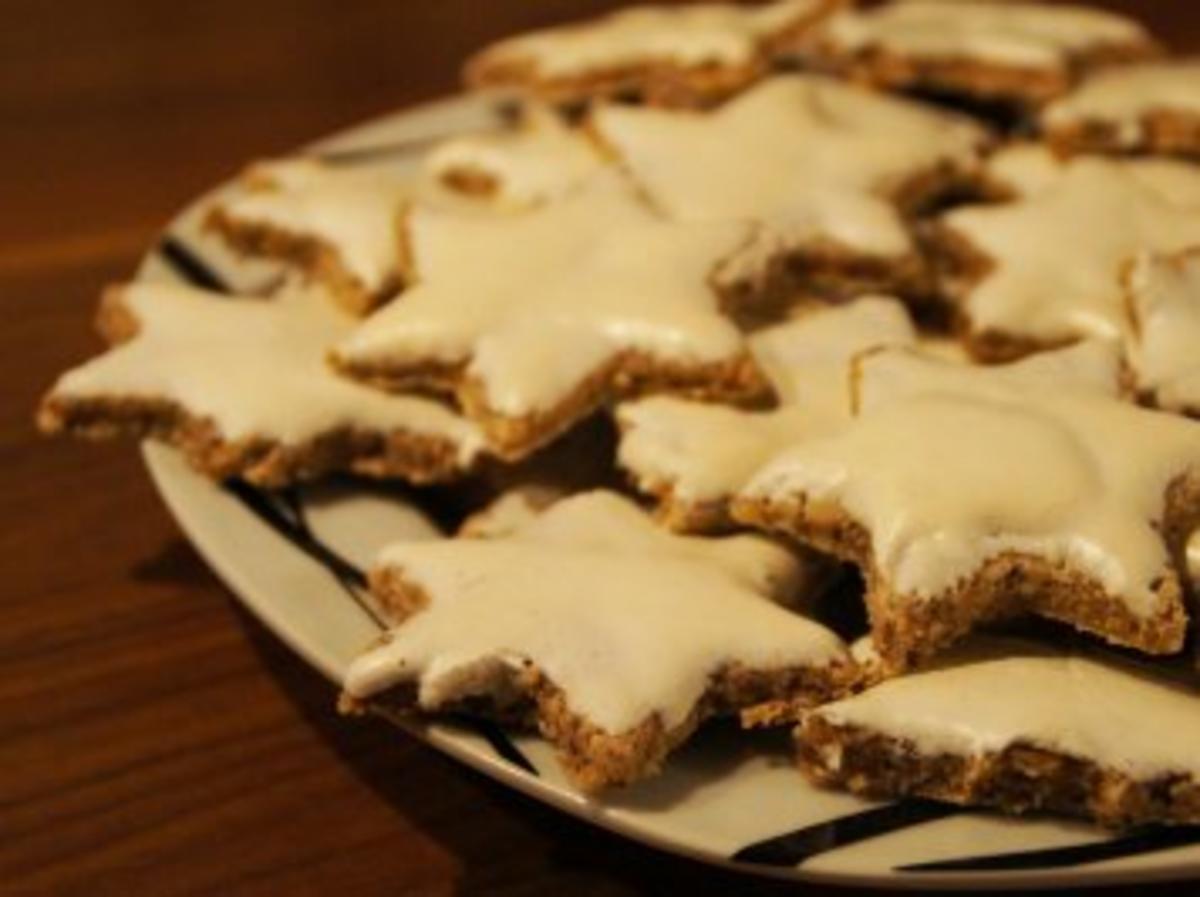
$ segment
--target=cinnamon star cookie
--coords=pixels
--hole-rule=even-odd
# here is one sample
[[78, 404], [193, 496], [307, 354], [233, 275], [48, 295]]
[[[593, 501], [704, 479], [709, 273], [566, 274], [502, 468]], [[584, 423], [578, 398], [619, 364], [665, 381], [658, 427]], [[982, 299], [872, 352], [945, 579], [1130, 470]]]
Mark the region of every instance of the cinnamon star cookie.
[[466, 79], [471, 86], [515, 88], [555, 103], [575, 104], [597, 97], [633, 97], [655, 106], [704, 106], [738, 92], [763, 74], [776, 53], [789, 47], [840, 4], [839, 0], [779, 0], [761, 5], [708, 3], [688, 5], [631, 7], [592, 21], [541, 30], [503, 40], [483, 50], [466, 64]]
[[714, 541], [672, 536], [658, 529], [641, 510], [612, 493], [595, 492], [564, 500], [501, 538], [474, 538], [396, 545], [384, 551], [371, 577], [375, 597], [401, 622], [353, 663], [346, 678], [343, 708], [354, 710], [374, 700], [432, 713], [468, 707], [503, 718], [532, 721], [558, 749], [564, 767], [578, 786], [590, 792], [652, 775], [704, 718], [780, 699], [813, 704], [834, 695], [848, 677], [850, 662], [844, 645], [833, 633], [776, 603], [796, 587], [797, 562], [787, 550], [752, 535]]
[[604, 173], [565, 199], [519, 215], [461, 215], [424, 207], [412, 208], [404, 221], [414, 284], [402, 299], [376, 313], [335, 347], [334, 362], [348, 374], [395, 388], [415, 386], [453, 391], [469, 417], [479, 422], [497, 454], [516, 460], [556, 437], [609, 398], [655, 392], [734, 400], [761, 396], [767, 389], [736, 326], [721, 313], [721, 297], [711, 281], [714, 268], [746, 240], [747, 226], [736, 222], [674, 223], [659, 219], [611, 173]]
[[1048, 106], [1041, 115], [1041, 126], [1048, 140], [1061, 152], [1104, 152], [1174, 154], [1192, 157], [1200, 156], [1200, 60], [1177, 60], [1118, 67], [1096, 73], [1073, 91]]
[[803, 713], [803, 722], [795, 734], [799, 767], [815, 783], [842, 787], [876, 798], [920, 796], [971, 806], [994, 806], [1011, 813], [1052, 812], [1090, 818], [1113, 828], [1158, 823], [1200, 824], [1200, 697], [1195, 688], [1121, 661], [1070, 653], [1010, 640], [981, 639], [951, 653], [932, 668], [878, 684], [862, 693]]
[[402, 287], [401, 243], [396, 219], [403, 205], [414, 197], [414, 177], [410, 166], [379, 163], [343, 167], [313, 159], [296, 158], [257, 163], [246, 169], [237, 188], [209, 209], [205, 225], [243, 254], [281, 260], [326, 287], [345, 309], [360, 316], [390, 300]]
[[594, 109], [588, 125], [663, 215], [678, 221], [743, 221], [756, 225], [755, 240], [721, 269], [722, 282], [763, 302], [761, 293], [782, 303], [814, 288], [848, 296], [874, 290], [920, 295], [927, 291], [926, 272], [905, 220], [938, 195], [977, 175], [980, 151], [989, 141], [983, 129], [962, 117], [818, 76], [788, 75], [771, 78], [715, 111], [700, 113], [604, 105]]
[[851, 9], [835, 15], [816, 35], [816, 56], [832, 68], [877, 85], [1028, 106], [1038, 104], [1066, 92], [1081, 74], [1106, 63], [1140, 59], [1158, 54], [1156, 43], [1141, 24], [1127, 17], [1088, 6], [1023, 2], [963, 2], [959, 0], [894, 0], [863, 10]]
[[316, 292], [299, 292], [268, 300], [226, 296], [175, 285], [136, 283], [109, 289], [102, 302], [98, 325], [111, 348], [104, 354], [63, 375], [44, 399], [38, 417], [42, 430], [97, 438], [121, 434], [157, 437], [180, 448], [196, 468], [215, 478], [239, 476], [258, 484], [276, 486], [337, 471], [403, 478], [420, 483], [452, 479], [471, 468], [482, 452], [483, 438], [474, 426], [447, 407], [431, 399], [388, 395], [337, 376], [324, 361], [328, 346], [353, 328], [353, 320]]
[[851, 426], [828, 438], [803, 442], [769, 462], [740, 494], [732, 510], [738, 521], [787, 535], [860, 566], [867, 583], [866, 599], [875, 646], [892, 672], [911, 668], [985, 621], [1028, 612], [1058, 619], [1112, 642], [1158, 655], [1181, 651], [1187, 626], [1182, 575], [1176, 562], [1200, 515], [1200, 423], [1140, 408], [1114, 397], [1119, 367], [1114, 346], [1077, 346], [1056, 363], [1042, 356], [1005, 368], [969, 368], [899, 350], [880, 350], [861, 359], [855, 393], [859, 413]]
[[[1200, 202], [1195, 202], [1200, 184], [1200, 170], [1163, 162], [1153, 169], [1127, 162], [1091, 157], [1075, 159], [1058, 170], [1044, 167], [1042, 185], [1008, 204], [966, 207], [949, 212], [941, 220], [935, 240], [954, 272], [945, 285], [958, 301], [972, 350], [985, 359], [1000, 360], [1089, 337], [1121, 339], [1127, 330], [1120, 276], [1124, 264], [1139, 251], [1172, 252], [1200, 243]], [[1161, 188], [1168, 177], [1176, 185], [1169, 195]]]

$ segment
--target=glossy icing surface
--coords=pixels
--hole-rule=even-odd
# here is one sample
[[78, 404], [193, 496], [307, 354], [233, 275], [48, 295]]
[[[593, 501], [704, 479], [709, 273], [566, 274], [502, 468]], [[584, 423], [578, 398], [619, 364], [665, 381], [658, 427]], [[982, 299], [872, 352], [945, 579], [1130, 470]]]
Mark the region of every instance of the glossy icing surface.
[[828, 242], [865, 252], [896, 256], [911, 251], [912, 241], [892, 197], [910, 179], [940, 167], [970, 172], [986, 139], [982, 129], [962, 118], [818, 76], [792, 75], [770, 78], [713, 112], [701, 113], [605, 106], [595, 110], [592, 127], [660, 210], [674, 219], [695, 221], [740, 220], [762, 224], [765, 239], [789, 245]]
[[896, 300], [868, 296], [847, 305], [820, 309], [757, 334], [750, 342], [755, 358], [772, 383], [781, 403], [779, 409], [757, 413], [665, 397], [655, 397], [622, 405], [617, 415], [623, 429], [618, 459], [644, 486], [668, 482], [677, 501], [701, 501], [725, 498], [746, 483], [760, 465], [791, 444], [830, 432], [850, 421], [850, 359], [859, 352], [874, 346], [913, 343], [917, 336], [905, 308]]
[[511, 38], [491, 47], [487, 52], [492, 58], [529, 61], [539, 76], [547, 78], [581, 77], [594, 71], [665, 62], [687, 67], [713, 63], [732, 66], [751, 64], [763, 40], [822, 11], [824, 0], [783, 0], [761, 5], [703, 3], [686, 6], [647, 6], [625, 9], [593, 21], [543, 30]]
[[292, 291], [272, 300], [232, 297], [174, 285], [138, 283], [122, 288], [123, 302], [140, 322], [139, 335], [62, 376], [52, 393], [65, 398], [162, 399], [176, 402], [194, 416], [210, 419], [227, 440], [258, 436], [289, 443], [302, 442], [348, 426], [370, 432], [402, 431], [445, 438], [457, 444], [464, 464], [480, 450], [483, 440], [474, 426], [445, 406], [424, 398], [389, 395], [337, 376], [324, 361], [329, 345], [352, 330], [356, 322], [315, 291]]
[[806, 442], [778, 456], [759, 473], [743, 493], [747, 498], [777, 499], [802, 495], [810, 502], [835, 504], [869, 531], [875, 566], [898, 593], [912, 600], [941, 594], [1006, 551], [1031, 555], [1097, 582], [1134, 615], [1148, 616], [1164, 610], [1154, 587], [1173, 565], [1157, 525], [1164, 511], [1166, 489], [1177, 477], [1200, 466], [1200, 424], [1138, 408], [1114, 398], [1090, 368], [1075, 384], [1063, 378], [1061, 364], [1024, 374], [1002, 369], [968, 369], [897, 350], [883, 350], [864, 359], [860, 380], [860, 415], [852, 426], [828, 438]]
[[746, 351], [742, 335], [720, 312], [709, 278], [714, 267], [746, 238], [745, 226], [732, 222], [678, 224], [662, 221], [640, 203], [614, 175], [605, 175], [558, 203], [517, 216], [468, 216], [420, 206], [408, 214], [407, 230], [418, 281], [403, 297], [375, 314], [338, 345], [337, 353], [347, 361], [369, 362], [402, 368], [430, 362], [467, 363], [467, 374], [480, 380], [492, 410], [520, 416], [556, 405], [625, 351], [639, 351], [657, 360], [696, 365], [737, 360]]
[[1080, 158], [1065, 166], [1058, 174], [1042, 165], [1036, 177], [1024, 173], [1027, 186], [1043, 188], [1008, 205], [969, 207], [949, 212], [942, 220], [955, 233], [992, 262], [990, 270], [964, 293], [964, 308], [975, 331], [992, 331], [1045, 343], [1091, 337], [1119, 339], [1128, 330], [1119, 275], [1127, 261], [1142, 249], [1170, 253], [1200, 242], [1200, 205], [1189, 204], [1191, 193], [1166, 197], [1162, 188], [1166, 182], [1192, 182], [1192, 194], [1200, 183], [1200, 170], [1187, 172], [1180, 166], [1131, 169], [1127, 163], [1097, 158]]
[[1090, 7], [1019, 2], [980, 2], [976, 0], [897, 0], [868, 10], [847, 12], [837, 15], [826, 25], [829, 36], [837, 45], [850, 49], [877, 47], [906, 56], [977, 60], [1029, 68], [1063, 67], [1073, 55], [1099, 47], [1136, 45], [1149, 39], [1145, 29], [1133, 19]]
[[[657, 714], [668, 729], [683, 723], [705, 691], [711, 674], [731, 662], [761, 670], [824, 666], [846, 660], [845, 645], [827, 629], [788, 611], [772, 600], [788, 577], [788, 554], [768, 541], [752, 537], [718, 540], [689, 539], [665, 534], [631, 503], [610, 493], [586, 493], [561, 502], [505, 538], [397, 545], [385, 550], [378, 561], [427, 594], [429, 605], [389, 633], [385, 642], [367, 651], [352, 665], [344, 685], [351, 695], [367, 697], [406, 681], [418, 682], [420, 704], [430, 710], [472, 694], [489, 693], [527, 662], [533, 663], [564, 692], [570, 709], [608, 732], [621, 733]], [[763, 570], [778, 571], [765, 581]]]

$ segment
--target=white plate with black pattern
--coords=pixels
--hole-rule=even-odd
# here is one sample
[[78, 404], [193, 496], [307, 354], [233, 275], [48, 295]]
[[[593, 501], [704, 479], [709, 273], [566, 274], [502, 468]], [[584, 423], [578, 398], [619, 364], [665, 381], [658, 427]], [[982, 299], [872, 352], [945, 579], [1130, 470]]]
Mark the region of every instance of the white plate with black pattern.
[[[535, 737], [507, 733], [486, 723], [464, 721], [405, 728], [437, 749], [503, 783], [587, 821], [664, 850], [752, 873], [799, 880], [904, 888], [1019, 888], [1079, 886], [1200, 877], [1200, 829], [1153, 828], [1115, 835], [1082, 824], [1048, 819], [1013, 819], [921, 801], [875, 803], [809, 786], [789, 763], [786, 738], [778, 733], [748, 737], [720, 725], [705, 731], [671, 759], [661, 777], [599, 798], [585, 798], [571, 789], [557, 767], [552, 751]], [[350, 660], [381, 627], [365, 597], [362, 569], [381, 546], [392, 539], [439, 539], [435, 508], [422, 509], [413, 494], [399, 487], [348, 480], [270, 494], [239, 483], [217, 485], [193, 473], [174, 450], [147, 443], [144, 456], [155, 483], [186, 534], [243, 603], [307, 661], [336, 683]], [[501, 117], [493, 101], [463, 97], [381, 119], [303, 150], [349, 166], [385, 158], [415, 166], [423, 150], [439, 137], [498, 126]], [[250, 290], [278, 279], [278, 271], [269, 263], [240, 261], [198, 228], [198, 203], [179, 217], [141, 267], [140, 278], [183, 281], [217, 290]]]

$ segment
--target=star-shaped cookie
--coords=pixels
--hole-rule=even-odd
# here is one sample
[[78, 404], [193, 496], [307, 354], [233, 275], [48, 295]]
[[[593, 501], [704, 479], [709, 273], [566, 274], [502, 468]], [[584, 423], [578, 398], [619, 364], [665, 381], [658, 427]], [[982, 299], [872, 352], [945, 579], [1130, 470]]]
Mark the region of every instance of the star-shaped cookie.
[[787, 323], [769, 328], [751, 337], [751, 349], [779, 396], [779, 407], [766, 411], [743, 410], [667, 397], [652, 397], [620, 405], [617, 414], [621, 432], [618, 461], [632, 476], [640, 489], [658, 498], [665, 523], [675, 529], [700, 531], [729, 527], [728, 502], [762, 464], [791, 444], [831, 432], [850, 421], [850, 360], [861, 351], [881, 345], [906, 345], [916, 341], [915, 329], [904, 307], [894, 299], [866, 296], [849, 304], [816, 308]]
[[[1138, 251], [1174, 252], [1200, 242], [1200, 205], [1185, 201], [1187, 193], [1169, 197], [1127, 163], [1099, 158], [1078, 158], [1046, 181], [1043, 188], [1007, 204], [959, 208], [942, 217], [937, 239], [956, 273], [946, 284], [958, 300], [973, 351], [988, 359], [1010, 358], [1029, 351], [1091, 337], [1121, 339], [1128, 330], [1119, 275], [1123, 267]], [[1187, 177], [1177, 165], [1171, 179], [1179, 181]], [[1200, 186], [1199, 168], [1189, 175]]]
[[864, 9], [849, 9], [831, 18], [816, 36], [815, 56], [826, 64], [849, 75], [881, 86], [1026, 106], [1039, 104], [1068, 90], [1081, 73], [1105, 63], [1155, 56], [1158, 48], [1144, 27], [1134, 19], [1092, 7], [1028, 2], [962, 2], [958, 0], [894, 0]]
[[1054, 102], [1043, 111], [1040, 122], [1047, 139], [1061, 152], [1150, 152], [1194, 157], [1200, 153], [1200, 62], [1193, 59], [1156, 62], [1116, 67], [1096, 73], [1072, 92]]
[[693, 107], [712, 104], [744, 88], [764, 73], [773, 57], [801, 39], [813, 26], [841, 4], [841, 0], [778, 0], [757, 5], [726, 3], [632, 7], [595, 20], [539, 30], [500, 41], [477, 54], [466, 66], [466, 79], [472, 86], [515, 88], [555, 103], [573, 105], [598, 97], [636, 98], [652, 105]]
[[856, 390], [859, 412], [854, 424], [829, 438], [807, 441], [778, 456], [758, 473], [733, 506], [736, 520], [786, 534], [861, 566], [868, 585], [866, 597], [875, 645], [893, 672], [911, 667], [985, 620], [1029, 612], [1059, 619], [1112, 642], [1162, 655], [1182, 648], [1187, 621], [1178, 557], [1200, 514], [1200, 423], [1132, 406], [1112, 394], [1113, 373], [1099, 389], [1089, 352], [1116, 354], [1111, 344], [1067, 350], [1086, 368], [1076, 383], [1063, 374], [1072, 367], [1058, 362], [1031, 373], [1024, 365], [1046, 365], [1044, 358], [1005, 368], [968, 368], [896, 350], [881, 350], [860, 359]]
[[1065, 651], [1013, 639], [977, 638], [940, 661], [932, 668], [887, 681], [862, 693], [806, 712], [795, 737], [800, 768], [817, 784], [841, 786], [877, 798], [922, 796], [959, 804], [998, 806], [1009, 812], [1047, 811], [1094, 819], [1111, 827], [1164, 823], [1200, 823], [1200, 698], [1194, 688], [1116, 658]]
[[403, 298], [372, 316], [335, 349], [335, 363], [354, 376], [393, 386], [410, 384], [454, 390], [467, 415], [480, 423], [496, 453], [515, 460], [554, 438], [611, 397], [657, 392], [693, 395], [709, 399], [744, 399], [761, 395], [766, 387], [737, 328], [721, 314], [721, 298], [711, 282], [712, 270], [746, 240], [747, 226], [736, 222], [672, 223], [659, 219], [612, 173], [605, 172], [566, 198], [521, 215], [460, 215], [420, 206], [410, 211], [405, 226], [414, 283]]
[[980, 149], [988, 142], [983, 129], [961, 117], [814, 75], [789, 75], [770, 78], [713, 112], [701, 113], [605, 105], [595, 109], [588, 125], [663, 214], [680, 221], [747, 221], [759, 227], [755, 242], [723, 268], [722, 279], [746, 291], [791, 299], [797, 287], [853, 295], [874, 289], [919, 294], [925, 290], [925, 271], [906, 223], [906, 214], [976, 173]]
[[414, 179], [412, 166], [381, 163], [340, 166], [308, 158], [293, 158], [253, 164], [242, 177], [240, 185], [214, 204], [206, 217], [205, 226], [223, 237], [235, 249], [247, 255], [277, 259], [295, 267], [326, 287], [345, 309], [362, 315], [389, 300], [402, 288], [401, 247], [396, 219], [403, 205], [414, 197]]
[[818, 702], [840, 689], [851, 666], [843, 643], [825, 628], [782, 607], [776, 599], [794, 589], [798, 563], [788, 551], [755, 535], [713, 540], [672, 536], [660, 530], [636, 506], [612, 493], [594, 492], [567, 499], [501, 538], [398, 544], [384, 550], [371, 577], [375, 595], [401, 622], [353, 663], [346, 678], [343, 705], [354, 708], [371, 701], [398, 702], [430, 713], [479, 706], [508, 718], [527, 715], [556, 747], [573, 780], [588, 792], [651, 775], [704, 718], [775, 700]]
[[1138, 391], [1158, 408], [1200, 417], [1200, 356], [1196, 353], [1200, 342], [1200, 252], [1199, 248], [1168, 256], [1142, 254], [1127, 268], [1125, 286], [1132, 323], [1127, 353]]
[[289, 293], [270, 300], [226, 296], [176, 285], [137, 283], [109, 289], [102, 303], [99, 326], [112, 347], [104, 354], [63, 375], [42, 402], [38, 421], [45, 431], [100, 437], [125, 433], [160, 438], [182, 449], [196, 468], [216, 478], [238, 476], [258, 484], [276, 486], [337, 470], [429, 482], [454, 478], [471, 468], [482, 452], [483, 438], [474, 426], [447, 407], [431, 399], [388, 395], [337, 376], [324, 361], [328, 345], [353, 329], [354, 320], [316, 292]]

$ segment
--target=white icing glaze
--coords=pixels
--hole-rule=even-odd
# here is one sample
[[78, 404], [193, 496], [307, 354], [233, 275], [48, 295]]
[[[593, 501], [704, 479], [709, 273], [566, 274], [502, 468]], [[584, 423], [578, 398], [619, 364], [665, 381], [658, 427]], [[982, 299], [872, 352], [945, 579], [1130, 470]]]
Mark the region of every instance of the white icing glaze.
[[1118, 67], [1096, 73], [1074, 91], [1051, 104], [1042, 114], [1042, 125], [1051, 131], [1080, 124], [1101, 123], [1114, 127], [1119, 144], [1130, 149], [1141, 143], [1143, 116], [1151, 112], [1182, 114], [1191, 116], [1200, 115], [1200, 61], [1169, 61]]
[[219, 206], [230, 219], [254, 225], [265, 225], [300, 236], [315, 238], [335, 253], [343, 266], [368, 292], [377, 290], [398, 276], [399, 246], [396, 218], [404, 202], [412, 198], [414, 177], [411, 168], [383, 165], [362, 165], [339, 167], [311, 159], [297, 158], [260, 163], [252, 167], [245, 179], [248, 189], [241, 189], [221, 201]]
[[[1127, 329], [1119, 278], [1122, 265], [1139, 250], [1173, 252], [1200, 242], [1200, 207], [1166, 200], [1156, 187], [1122, 163], [1100, 158], [1080, 158], [1067, 165], [1057, 179], [1048, 179], [1041, 191], [1009, 205], [972, 207], [952, 211], [942, 219], [956, 233], [995, 262], [993, 269], [965, 293], [964, 306], [974, 331], [994, 331], [1042, 343], [1090, 337], [1121, 338]], [[1172, 168], [1171, 180], [1186, 178], [1181, 168]], [[1156, 165], [1154, 178], [1165, 178], [1167, 169]], [[1190, 173], [1191, 181], [1200, 186], [1199, 168]]]
[[[994, 154], [987, 162], [986, 173], [990, 180], [1021, 197], [1033, 197], [1059, 185], [1065, 175], [1076, 165], [1076, 161], [1063, 161], [1043, 144], [1019, 143], [1008, 146]], [[1186, 161], [1158, 158], [1109, 159], [1108, 164], [1115, 166], [1168, 202], [1184, 207], [1200, 207], [1200, 179], [1196, 166]]]
[[1061, 69], [1076, 55], [1104, 47], [1138, 45], [1150, 40], [1146, 30], [1133, 19], [1089, 7], [1020, 2], [985, 2], [966, 0], [898, 0], [872, 9], [860, 11], [849, 10], [833, 17], [826, 25], [826, 32], [833, 45], [850, 50], [878, 48], [910, 58], [939, 59], [964, 59], [1036, 69]]
[[697, 67], [712, 64], [738, 66], [754, 64], [762, 42], [818, 13], [825, 4], [822, 0], [782, 0], [759, 6], [708, 3], [683, 6], [649, 6], [626, 9], [594, 21], [541, 30], [502, 41], [485, 51], [488, 59], [497, 62], [532, 63], [537, 77], [550, 79], [584, 77], [594, 73], [637, 66], [667, 63], [683, 67]]
[[387, 640], [355, 660], [344, 684], [348, 694], [367, 698], [404, 682], [418, 682], [420, 706], [433, 711], [470, 694], [502, 687], [504, 673], [531, 661], [563, 691], [570, 709], [608, 732], [623, 733], [657, 713], [667, 729], [682, 724], [707, 688], [709, 676], [730, 662], [761, 670], [825, 666], [846, 659], [845, 646], [828, 630], [769, 601], [761, 570], [787, 562], [782, 549], [756, 537], [721, 540], [682, 539], [659, 531], [637, 507], [610, 493], [591, 493], [563, 501], [506, 539], [399, 544], [383, 551], [379, 564], [396, 570], [428, 596], [429, 606], [389, 633]]
[[859, 252], [900, 256], [912, 250], [912, 241], [891, 196], [909, 179], [942, 165], [972, 171], [986, 136], [980, 128], [962, 118], [818, 76], [790, 75], [770, 78], [714, 112], [702, 113], [616, 106], [599, 107], [592, 116], [595, 130], [660, 210], [672, 218], [691, 221], [742, 220], [765, 224], [764, 240], [789, 246], [829, 241]]
[[718, 311], [718, 298], [708, 282], [713, 267], [745, 240], [746, 226], [731, 222], [676, 224], [662, 221], [639, 202], [614, 175], [604, 174], [564, 200], [518, 216], [460, 216], [428, 208], [413, 209], [407, 221], [409, 243], [420, 282], [406, 292], [403, 302], [392, 303], [370, 318], [335, 350], [342, 359], [401, 367], [430, 361], [469, 362], [467, 373], [482, 383], [491, 410], [514, 416], [552, 407], [623, 351], [636, 350], [662, 361], [689, 364], [719, 363], [739, 358], [745, 350], [740, 332]]
[[473, 135], [449, 140], [433, 150], [424, 162], [425, 175], [445, 189], [453, 189], [454, 176], [485, 176], [495, 188], [482, 199], [491, 204], [520, 208], [532, 206], [560, 198], [586, 182], [604, 163], [595, 145], [578, 131], [566, 125], [554, 111], [536, 103], [525, 106], [520, 127], [515, 130]]
[[1150, 393], [1159, 407], [1170, 410], [1196, 412], [1200, 408], [1200, 253], [1193, 251], [1172, 257], [1158, 257], [1143, 253], [1138, 257], [1128, 272], [1127, 281], [1130, 309], [1134, 322], [1128, 346], [1128, 354], [1139, 388]]
[[1061, 377], [1062, 365], [1049, 365], [1044, 379], [997, 369], [968, 369], [886, 349], [864, 359], [860, 376], [866, 409], [853, 425], [828, 438], [808, 441], [775, 458], [742, 493], [750, 499], [781, 499], [795, 494], [841, 507], [870, 532], [875, 564], [898, 594], [910, 601], [940, 594], [1004, 551], [1030, 554], [1088, 575], [1136, 615], [1148, 616], [1164, 609], [1152, 586], [1170, 569], [1170, 558], [1155, 525], [1161, 518], [1166, 488], [1178, 476], [1200, 464], [1200, 423], [1127, 405], [1098, 388], [1090, 372], [1078, 384]]
[[1088, 390], [1117, 399], [1122, 398], [1122, 353], [1118, 343], [1095, 340], [1081, 342], [1062, 349], [1037, 353], [1011, 364], [988, 366], [967, 364], [953, 352], [930, 352], [923, 343], [918, 352], [908, 351], [879, 352], [859, 362], [860, 375], [854, 379], [851, 399], [857, 415], [862, 415], [885, 404], [928, 392], [944, 391], [948, 386], [980, 395], [1010, 396], [1013, 389], [1039, 391], [1051, 385], [1062, 388]]
[[660, 396], [621, 405], [617, 413], [622, 430], [618, 461], [648, 489], [657, 483], [670, 483], [676, 500], [698, 503], [727, 497], [746, 483], [760, 465], [792, 443], [836, 430], [850, 419], [849, 361], [854, 354], [873, 346], [914, 343], [916, 334], [903, 306], [891, 299], [868, 297], [844, 306], [819, 309], [792, 321], [763, 331], [751, 340], [752, 352], [778, 394], [782, 407], [771, 412], [753, 412]]
[[481, 449], [481, 438], [474, 426], [441, 404], [427, 399], [389, 395], [336, 376], [325, 363], [326, 347], [353, 328], [355, 320], [335, 308], [326, 297], [312, 290], [290, 293], [271, 300], [234, 298], [176, 285], [137, 283], [122, 288], [123, 300], [140, 322], [139, 335], [62, 376], [51, 394], [70, 399], [164, 399], [176, 402], [196, 417], [210, 418], [227, 440], [258, 436], [286, 443], [301, 443], [337, 429], [355, 428], [371, 432], [404, 431], [414, 435], [445, 438], [458, 444], [461, 462], [467, 464]]
[[1194, 688], [1155, 678], [1147, 672], [1119, 662], [1062, 653], [1024, 643], [989, 638], [950, 653], [933, 668], [888, 680], [858, 695], [808, 712], [837, 726], [853, 726], [912, 743], [922, 755], [947, 754], [972, 757], [1001, 752], [1014, 745], [1033, 746], [1081, 759], [1145, 780], [1181, 772], [1200, 777], [1200, 693]]

